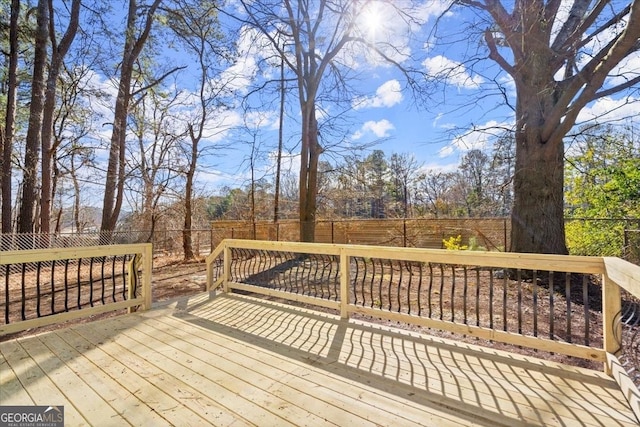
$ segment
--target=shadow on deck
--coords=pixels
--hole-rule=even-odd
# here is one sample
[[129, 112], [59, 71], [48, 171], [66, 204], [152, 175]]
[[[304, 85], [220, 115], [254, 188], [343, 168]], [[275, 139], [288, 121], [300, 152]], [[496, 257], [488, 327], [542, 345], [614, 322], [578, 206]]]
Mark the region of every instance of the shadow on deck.
[[487, 425], [547, 425], [630, 426], [638, 424], [616, 383], [603, 373], [354, 320], [342, 320], [337, 316], [244, 296], [204, 294], [165, 305], [145, 313], [128, 315], [2, 343], [0, 405], [64, 404], [68, 425], [94, 424], [213, 425], [394, 425]]

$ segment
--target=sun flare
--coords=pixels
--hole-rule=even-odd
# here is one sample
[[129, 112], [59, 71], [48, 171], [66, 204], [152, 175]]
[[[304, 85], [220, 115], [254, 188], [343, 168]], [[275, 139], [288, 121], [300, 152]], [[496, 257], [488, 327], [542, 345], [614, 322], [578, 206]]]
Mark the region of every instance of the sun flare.
[[370, 37], [374, 37], [383, 25], [383, 17], [380, 9], [377, 4], [373, 3], [368, 5], [362, 12], [360, 17], [361, 25], [363, 29]]

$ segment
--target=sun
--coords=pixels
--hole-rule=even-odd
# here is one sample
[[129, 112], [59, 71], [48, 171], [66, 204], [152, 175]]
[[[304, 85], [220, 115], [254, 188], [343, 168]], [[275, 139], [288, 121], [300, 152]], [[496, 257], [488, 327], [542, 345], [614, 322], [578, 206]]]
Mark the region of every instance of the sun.
[[369, 37], [374, 38], [377, 32], [382, 28], [383, 24], [383, 16], [380, 9], [379, 5], [376, 3], [369, 3], [362, 11], [360, 17], [359, 16], [360, 25], [363, 30]]

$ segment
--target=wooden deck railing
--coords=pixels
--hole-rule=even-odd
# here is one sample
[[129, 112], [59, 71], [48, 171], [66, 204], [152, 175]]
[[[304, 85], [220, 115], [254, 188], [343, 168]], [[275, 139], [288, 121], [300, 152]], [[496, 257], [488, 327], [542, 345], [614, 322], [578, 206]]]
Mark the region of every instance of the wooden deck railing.
[[151, 292], [152, 244], [133, 244], [12, 251], [0, 251], [0, 306], [2, 310], [0, 324], [0, 336], [28, 329], [122, 309], [150, 309], [152, 300]]
[[275, 242], [226, 239], [207, 259], [209, 290], [221, 285], [226, 293], [236, 289], [336, 309], [345, 318], [354, 313], [433, 328], [479, 338], [602, 362], [610, 375], [622, 365], [616, 357], [626, 351], [632, 355], [638, 353], [640, 314], [640, 267], [616, 258], [438, 250], [368, 246]]

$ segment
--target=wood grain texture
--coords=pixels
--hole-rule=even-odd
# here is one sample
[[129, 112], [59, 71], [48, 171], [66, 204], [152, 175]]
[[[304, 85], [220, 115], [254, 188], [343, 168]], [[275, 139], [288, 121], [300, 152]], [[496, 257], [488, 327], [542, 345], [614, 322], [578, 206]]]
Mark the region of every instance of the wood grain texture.
[[313, 426], [374, 425], [510, 426], [533, 425], [634, 426], [638, 422], [613, 378], [597, 372], [410, 332], [254, 298], [229, 295], [212, 296], [208, 293], [160, 306], [148, 312], [131, 314], [0, 343], [0, 404], [64, 404], [68, 425], [255, 425], [262, 426], [303, 425]]

